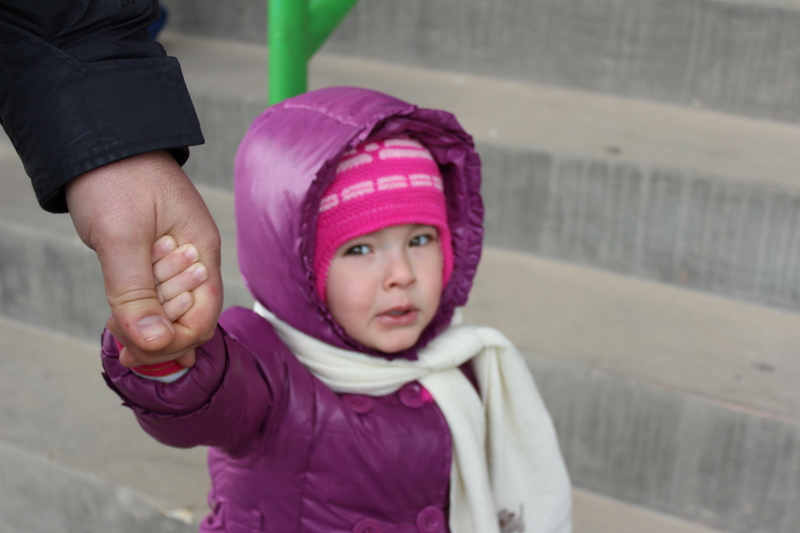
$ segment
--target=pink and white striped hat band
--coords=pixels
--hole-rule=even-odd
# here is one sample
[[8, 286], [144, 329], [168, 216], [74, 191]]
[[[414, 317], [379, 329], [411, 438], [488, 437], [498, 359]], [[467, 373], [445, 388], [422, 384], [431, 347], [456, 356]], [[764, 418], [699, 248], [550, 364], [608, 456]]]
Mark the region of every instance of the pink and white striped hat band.
[[345, 153], [336, 170], [335, 178], [322, 195], [318, 213], [314, 265], [318, 295], [325, 302], [325, 287], [330, 264], [338, 248], [349, 240], [395, 225], [422, 224], [433, 226], [438, 229], [443, 261], [443, 287], [449, 281], [453, 266], [453, 254], [441, 174], [438, 165], [428, 150], [416, 140], [406, 137], [374, 141], [366, 141]]

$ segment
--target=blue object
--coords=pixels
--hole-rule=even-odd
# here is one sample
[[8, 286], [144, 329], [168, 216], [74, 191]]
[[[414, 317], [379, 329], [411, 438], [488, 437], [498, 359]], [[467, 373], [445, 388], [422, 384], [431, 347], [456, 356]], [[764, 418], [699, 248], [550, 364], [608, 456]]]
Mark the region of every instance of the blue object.
[[148, 27], [148, 35], [150, 40], [155, 40], [162, 29], [165, 25], [168, 17], [168, 12], [163, 6], [159, 5], [160, 17]]

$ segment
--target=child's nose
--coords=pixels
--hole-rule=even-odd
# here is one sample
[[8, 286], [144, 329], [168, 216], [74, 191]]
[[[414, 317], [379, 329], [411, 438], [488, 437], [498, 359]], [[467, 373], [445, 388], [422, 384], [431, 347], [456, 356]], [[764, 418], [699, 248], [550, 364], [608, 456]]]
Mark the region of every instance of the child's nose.
[[397, 251], [388, 255], [388, 261], [384, 283], [386, 289], [397, 287], [403, 288], [412, 284], [416, 279], [409, 257], [405, 251]]

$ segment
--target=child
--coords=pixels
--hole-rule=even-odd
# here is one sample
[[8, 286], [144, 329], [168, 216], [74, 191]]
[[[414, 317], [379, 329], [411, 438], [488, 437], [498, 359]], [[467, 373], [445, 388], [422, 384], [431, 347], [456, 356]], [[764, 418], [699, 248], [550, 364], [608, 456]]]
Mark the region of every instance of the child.
[[[211, 513], [201, 524], [201, 532], [346, 532], [561, 533], [570, 531], [570, 487], [553, 428], [523, 360], [507, 339], [494, 329], [460, 325], [455, 309], [465, 304], [481, 252], [483, 210], [479, 194], [480, 164], [471, 139], [449, 113], [418, 108], [377, 92], [351, 88], [331, 88], [300, 95], [269, 108], [254, 122], [236, 154], [235, 185], [239, 264], [246, 284], [257, 301], [254, 311], [233, 307], [222, 314], [215, 337], [197, 349], [195, 366], [175, 374], [147, 379], [119, 364], [119, 347], [108, 333], [104, 336], [103, 359], [108, 383], [134, 411], [142, 427], [157, 440], [172, 446], [210, 445]], [[156, 267], [175, 319], [191, 305], [184, 292], [193, 289], [182, 249], [158, 254]]]

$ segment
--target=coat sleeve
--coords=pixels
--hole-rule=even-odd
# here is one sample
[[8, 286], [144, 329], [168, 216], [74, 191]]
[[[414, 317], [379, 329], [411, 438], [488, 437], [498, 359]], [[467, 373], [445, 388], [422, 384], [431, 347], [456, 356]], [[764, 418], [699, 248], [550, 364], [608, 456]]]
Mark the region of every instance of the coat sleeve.
[[174, 447], [190, 447], [198, 445], [216, 446], [234, 454], [238, 450], [242, 450], [262, 432], [269, 430], [280, 415], [281, 406], [291, 384], [287, 376], [288, 357], [293, 357], [267, 323], [264, 331], [259, 334], [259, 356], [243, 346], [219, 325], [212, 339], [197, 349], [196, 363], [185, 376], [172, 383], [164, 383], [141, 378], [119, 363], [117, 345], [112, 335], [106, 331], [103, 336], [102, 357], [106, 382], [123, 399], [123, 404], [132, 409], [144, 430], [158, 441]]
[[160, 44], [147, 40], [147, 28], [158, 14], [158, 0], [72, 0], [66, 3], [47, 0], [0, 0], [0, 121], [22, 160], [41, 206], [50, 212], [66, 212], [64, 185], [78, 175], [98, 167], [134, 155], [160, 149], [168, 149], [181, 165], [188, 157], [188, 146], [203, 143], [199, 124], [177, 60], [167, 56]]

